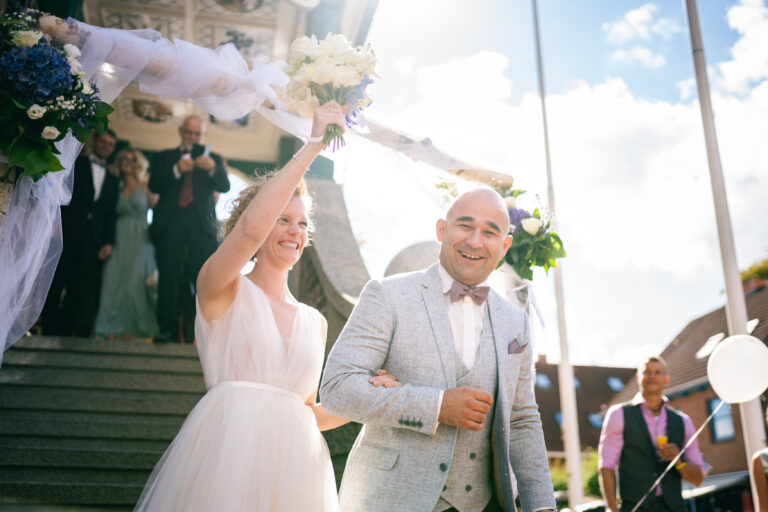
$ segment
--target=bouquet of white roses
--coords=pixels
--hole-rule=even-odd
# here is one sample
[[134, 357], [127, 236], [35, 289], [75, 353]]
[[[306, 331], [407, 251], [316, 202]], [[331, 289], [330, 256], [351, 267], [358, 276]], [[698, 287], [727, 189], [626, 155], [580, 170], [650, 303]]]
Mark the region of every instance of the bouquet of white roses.
[[[342, 106], [347, 106], [346, 123], [348, 127], [356, 123], [356, 118], [360, 111], [372, 102], [365, 89], [377, 76], [374, 72], [376, 59], [370, 45], [353, 47], [343, 34], [329, 34], [320, 42], [315, 36], [299, 38], [292, 43], [288, 55], [288, 66], [287, 73], [290, 79], [287, 89], [288, 96], [299, 115], [311, 117], [315, 108], [333, 99]], [[334, 151], [344, 144], [341, 128], [335, 125], [330, 125], [322, 139], [325, 144], [333, 143]]]
[[7, 155], [9, 167], [22, 164], [26, 174], [37, 180], [48, 172], [64, 169], [56, 155], [60, 153], [53, 143], [64, 138], [69, 131], [83, 144], [90, 136], [92, 130], [105, 132], [108, 122], [107, 116], [113, 109], [99, 99], [97, 88], [88, 82], [78, 60], [80, 52], [76, 46], [52, 41], [39, 30], [40, 11], [27, 10], [7, 14], [0, 19], [0, 152]]

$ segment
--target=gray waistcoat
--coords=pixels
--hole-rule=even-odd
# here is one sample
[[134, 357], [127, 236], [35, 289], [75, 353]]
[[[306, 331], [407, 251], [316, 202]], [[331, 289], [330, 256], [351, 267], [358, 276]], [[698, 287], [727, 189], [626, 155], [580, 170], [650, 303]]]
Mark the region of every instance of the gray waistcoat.
[[[435, 510], [440, 511], [452, 506], [461, 512], [481, 512], [489, 502], [492, 496], [492, 465], [491, 432], [493, 421], [492, 414], [488, 414], [482, 430], [474, 431], [459, 428], [452, 460], [443, 492]], [[497, 374], [497, 363], [493, 335], [487, 310], [473, 369], [468, 372], [458, 353], [453, 354], [456, 365], [457, 387], [466, 386], [486, 391], [492, 396], [496, 396]]]

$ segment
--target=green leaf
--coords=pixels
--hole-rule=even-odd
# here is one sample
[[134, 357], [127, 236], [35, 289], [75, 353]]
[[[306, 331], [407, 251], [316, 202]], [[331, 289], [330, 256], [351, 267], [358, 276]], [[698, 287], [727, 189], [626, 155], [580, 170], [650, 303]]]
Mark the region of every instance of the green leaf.
[[11, 98], [12, 101], [15, 106], [24, 111], [25, 111], [29, 108], [28, 107], [18, 101], [14, 98]]
[[28, 154], [44, 150], [45, 144], [42, 139], [37, 140], [24, 136], [20, 136], [12, 143], [8, 153], [8, 165], [11, 166], [24, 162]]

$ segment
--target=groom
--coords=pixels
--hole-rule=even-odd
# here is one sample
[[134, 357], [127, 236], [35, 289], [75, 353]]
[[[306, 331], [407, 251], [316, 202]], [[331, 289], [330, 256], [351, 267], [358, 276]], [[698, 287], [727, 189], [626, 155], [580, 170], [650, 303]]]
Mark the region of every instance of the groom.
[[[527, 316], [488, 288], [485, 282], [511, 243], [508, 233], [508, 215], [502, 198], [491, 189], [477, 189], [461, 195], [437, 225], [437, 239], [442, 243], [438, 262], [427, 270], [369, 282], [329, 356], [320, 389], [323, 406], [328, 412], [365, 424], [349, 455], [340, 491], [342, 511], [453, 511], [468, 512], [515, 510], [515, 483], [525, 512], [556, 508], [539, 415], [533, 391], [533, 360]], [[389, 388], [369, 386], [368, 379], [381, 367], [405, 385]]]

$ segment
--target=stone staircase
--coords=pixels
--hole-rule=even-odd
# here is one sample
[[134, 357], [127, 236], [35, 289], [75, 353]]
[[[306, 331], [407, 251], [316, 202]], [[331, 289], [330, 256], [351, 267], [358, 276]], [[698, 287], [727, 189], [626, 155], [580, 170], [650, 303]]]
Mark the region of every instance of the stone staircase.
[[177, 432], [186, 416], [205, 391], [202, 373], [195, 347], [187, 345], [155, 345], [136, 342], [44, 337], [30, 337], [22, 340], [5, 353], [0, 373], [0, 511], [23, 511], [132, 510], [152, 469]]

